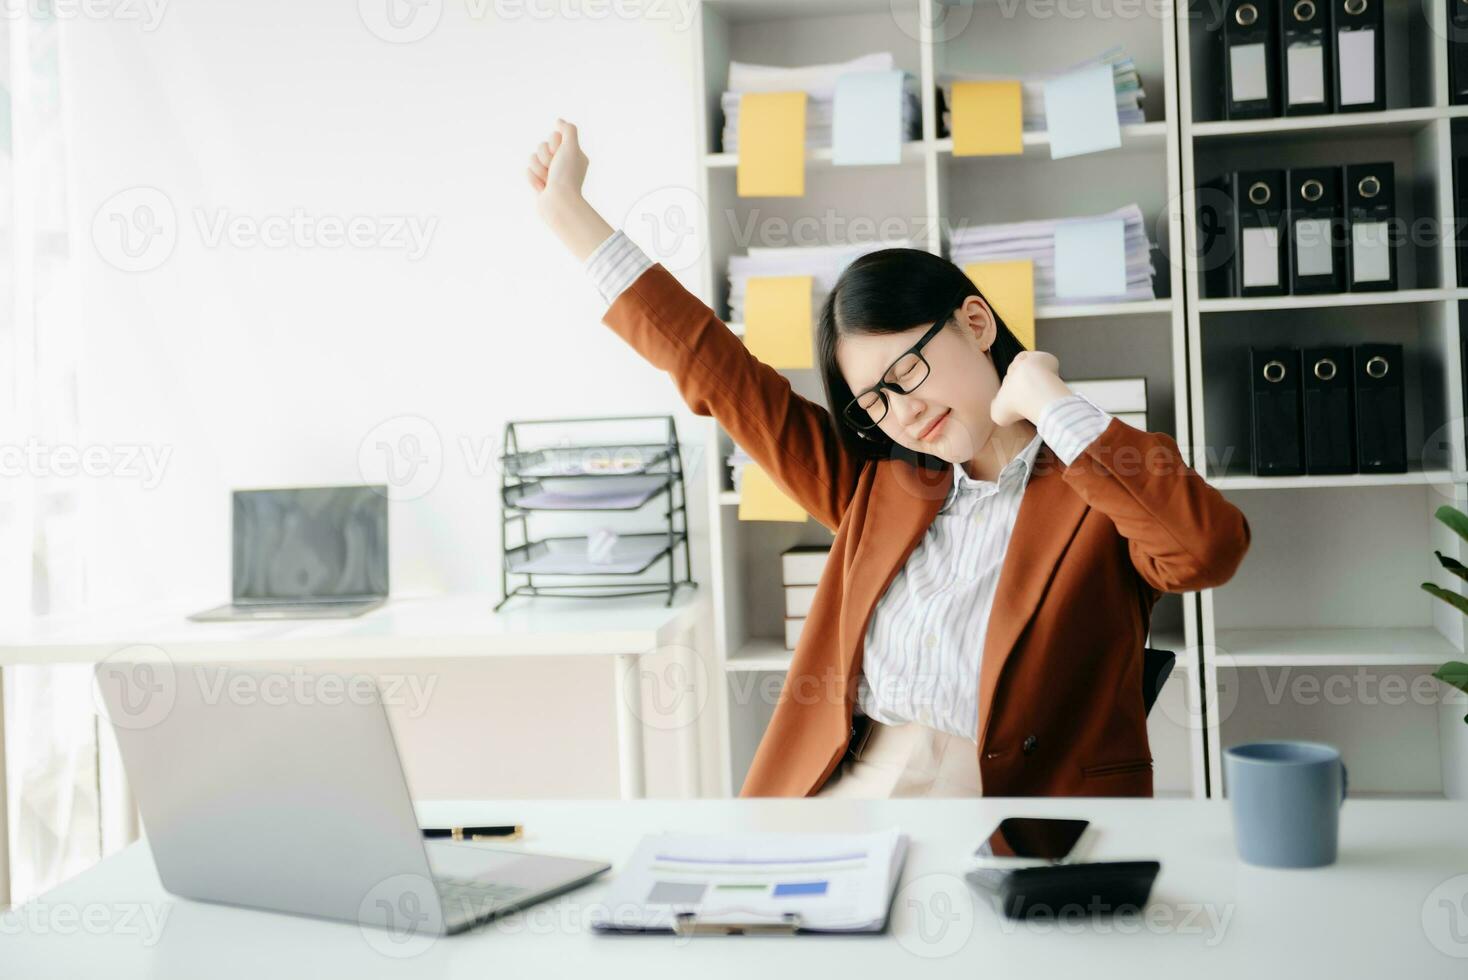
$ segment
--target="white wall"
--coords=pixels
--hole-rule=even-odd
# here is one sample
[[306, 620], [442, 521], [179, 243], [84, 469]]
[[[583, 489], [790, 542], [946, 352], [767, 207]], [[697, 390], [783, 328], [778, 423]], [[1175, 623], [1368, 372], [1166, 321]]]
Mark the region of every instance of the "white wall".
[[[695, 184], [692, 36], [684, 4], [671, 3], [647, 17], [575, 16], [579, 5], [430, 0], [416, 9], [437, 26], [416, 43], [385, 42], [380, 1], [313, 3], [294, 0], [209, 0], [167, 5], [159, 21], [68, 19], [63, 30], [63, 96], [70, 146], [70, 198], [85, 341], [81, 399], [85, 443], [169, 454], [160, 483], [122, 475], [96, 483], [88, 571], [90, 601], [101, 606], [187, 596], [209, 603], [228, 596], [228, 495], [231, 487], [362, 482], [358, 448], [385, 422], [394, 438], [414, 415], [429, 420], [442, 442], [441, 474], [426, 495], [392, 504], [393, 592], [498, 591], [499, 475], [493, 464], [506, 418], [675, 412], [684, 443], [698, 443], [700, 431], [670, 384], [599, 323], [602, 303], [576, 263], [538, 223], [523, 169], [558, 114], [579, 123], [592, 165], [588, 195], [615, 226], [638, 198], [661, 187]], [[514, 714], [475, 719], [492, 740], [519, 729], [542, 756], [541, 764], [456, 784], [457, 769], [428, 740], [404, 732], [412, 776], [432, 795], [598, 795], [616, 792], [610, 664], [463, 666], [460, 690], [533, 691]], [[222, 216], [252, 225], [299, 210], [313, 221], [365, 217], [385, 234], [393, 217], [407, 217], [428, 233], [421, 258], [394, 247], [322, 247], [300, 237], [283, 247], [208, 241]], [[138, 204], [150, 205], [161, 234], [135, 259], [122, 252], [118, 221], [147, 221]], [[566, 719], [584, 719], [586, 738], [562, 739]], [[690, 495], [694, 520], [703, 521], [701, 497]], [[538, 698], [554, 699], [554, 711], [534, 711]]]

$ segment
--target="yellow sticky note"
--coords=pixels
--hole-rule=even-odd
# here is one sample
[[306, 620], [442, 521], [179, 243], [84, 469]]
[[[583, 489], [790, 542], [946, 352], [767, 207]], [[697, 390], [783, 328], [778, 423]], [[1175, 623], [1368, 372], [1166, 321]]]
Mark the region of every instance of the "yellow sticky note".
[[739, 112], [738, 159], [736, 185], [738, 197], [765, 196], [804, 196], [806, 106], [807, 94], [803, 91], [791, 92], [746, 93], [741, 96]]
[[813, 308], [812, 293], [812, 276], [751, 277], [747, 280], [744, 307], [746, 346], [756, 358], [775, 368], [810, 368], [814, 367], [812, 331]]
[[954, 156], [1019, 154], [1023, 152], [1022, 133], [1022, 88], [1019, 80], [955, 82], [952, 89], [951, 126]]
[[1008, 328], [1026, 349], [1035, 350], [1034, 280], [1032, 259], [997, 261], [964, 265], [964, 270]]
[[738, 517], [743, 521], [772, 521], [805, 522], [809, 516], [804, 509], [776, 486], [768, 474], [757, 465], [749, 463], [743, 469]]

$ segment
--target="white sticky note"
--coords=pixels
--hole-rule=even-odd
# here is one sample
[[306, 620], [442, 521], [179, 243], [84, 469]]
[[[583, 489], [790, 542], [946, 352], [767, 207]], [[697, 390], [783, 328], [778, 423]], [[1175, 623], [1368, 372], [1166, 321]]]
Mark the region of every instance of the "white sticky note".
[[1243, 228], [1241, 238], [1242, 262], [1242, 278], [1244, 286], [1279, 286], [1279, 239], [1277, 227], [1273, 226]]
[[1375, 80], [1374, 29], [1369, 29], [1339, 31], [1337, 41], [1338, 69], [1340, 81], [1340, 104], [1345, 105], [1371, 103], [1375, 96]]
[[1054, 236], [1055, 256], [1055, 294], [1057, 298], [1072, 298], [1119, 295], [1126, 293], [1127, 277], [1125, 247], [1125, 220], [1120, 218], [1070, 223], [1057, 225]]
[[1068, 73], [1045, 82], [1043, 94], [1046, 124], [1050, 142], [1052, 160], [1120, 146], [1121, 142], [1112, 67], [1104, 64]]
[[1230, 76], [1230, 92], [1233, 101], [1238, 102], [1260, 100], [1268, 98], [1267, 78], [1265, 64], [1266, 51], [1264, 43], [1236, 44], [1229, 49]]
[[1288, 80], [1287, 101], [1289, 105], [1306, 105], [1319, 104], [1325, 102], [1323, 47], [1316, 43], [1304, 44], [1291, 44], [1287, 49], [1287, 62]]
[[833, 163], [838, 165], [893, 164], [901, 162], [903, 71], [893, 70], [842, 74], [836, 80], [833, 111]]
[[1352, 254], [1351, 273], [1353, 282], [1366, 282], [1385, 281], [1390, 278], [1390, 243], [1388, 239], [1388, 224], [1384, 222], [1357, 222], [1352, 224]]
[[1331, 222], [1327, 219], [1302, 219], [1294, 222], [1295, 235], [1294, 250], [1297, 274], [1302, 275], [1329, 275], [1333, 270], [1333, 251], [1331, 245]]

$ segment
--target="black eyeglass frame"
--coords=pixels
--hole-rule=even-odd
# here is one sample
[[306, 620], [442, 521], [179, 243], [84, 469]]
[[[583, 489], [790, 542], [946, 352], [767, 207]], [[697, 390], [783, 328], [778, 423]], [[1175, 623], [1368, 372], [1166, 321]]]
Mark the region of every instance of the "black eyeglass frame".
[[[903, 394], [910, 394], [923, 384], [932, 373], [932, 366], [922, 354], [922, 348], [932, 340], [958, 311], [966, 300], [966, 295], [947, 314], [940, 318], [909, 348], [900, 354], [885, 368], [878, 382], [855, 394], [842, 411], [844, 418], [863, 438], [870, 438], [867, 433], [878, 426], [890, 409], [890, 402], [883, 389], [890, 389]], [[927, 369], [922, 379], [908, 390], [893, 382], [886, 381], [886, 374], [910, 354], [917, 356]], [[873, 419], [868, 410], [860, 406], [859, 401], [865, 394], [876, 392], [883, 405], [882, 415]]]

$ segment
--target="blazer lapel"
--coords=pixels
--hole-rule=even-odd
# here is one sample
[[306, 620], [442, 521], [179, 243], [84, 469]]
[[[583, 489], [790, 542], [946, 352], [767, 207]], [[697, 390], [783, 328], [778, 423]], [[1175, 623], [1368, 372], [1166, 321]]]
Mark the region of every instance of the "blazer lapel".
[[998, 680], [1020, 634], [1029, 623], [1051, 579], [1055, 567], [1068, 546], [1089, 506], [1063, 479], [1065, 466], [1047, 445], [1042, 443], [1022, 500], [1000, 574], [987, 629], [980, 668], [979, 715], [982, 721], [979, 743], [982, 747], [992, 714], [992, 704]]

